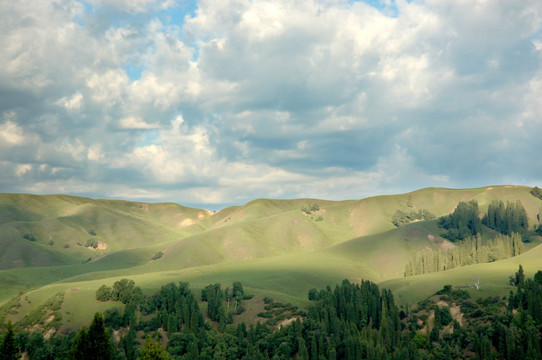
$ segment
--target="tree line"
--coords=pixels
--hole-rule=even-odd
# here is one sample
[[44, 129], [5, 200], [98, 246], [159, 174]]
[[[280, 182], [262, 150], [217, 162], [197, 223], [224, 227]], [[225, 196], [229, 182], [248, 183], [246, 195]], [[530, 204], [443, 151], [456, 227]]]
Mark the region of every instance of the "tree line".
[[[400, 360], [445, 359], [542, 359], [540, 331], [542, 327], [542, 271], [537, 272], [532, 279], [527, 280], [521, 266], [514, 277], [513, 286], [508, 299], [493, 297], [475, 300], [465, 291], [446, 286], [437, 295], [420, 303], [414, 311], [396, 306], [391, 290], [382, 289], [368, 280], [355, 283], [345, 280], [333, 288], [311, 289], [309, 295], [311, 300], [305, 315], [280, 328], [264, 325], [229, 324], [222, 328], [215, 326], [218, 321], [204, 321], [203, 314], [187, 283], [172, 283], [165, 285], [157, 292], [126, 304], [122, 317], [128, 313], [127, 321], [117, 319], [112, 312], [104, 314], [97, 313], [88, 328], [84, 327], [75, 333], [61, 334], [45, 339], [42, 334], [15, 329], [8, 323], [0, 341], [0, 359], [20, 359], [22, 351], [30, 360], [39, 359], [198, 359], [273, 359], [328, 360], [347, 359]], [[207, 303], [219, 292], [216, 284], [211, 284], [200, 293]], [[450, 306], [459, 306], [462, 316], [461, 323], [451, 313]], [[122, 336], [116, 340], [113, 335], [114, 330]], [[228, 304], [225, 295], [221, 304]]]
[[426, 249], [412, 255], [405, 267], [405, 276], [410, 276], [443, 271], [467, 265], [491, 262], [519, 255], [525, 251], [525, 249], [522, 238], [518, 233], [512, 233], [511, 236], [499, 235], [493, 239], [483, 241], [480, 234], [466, 239], [457, 243], [454, 248], [445, 250], [439, 249]]
[[460, 202], [452, 213], [446, 216], [443, 216], [438, 219], [438, 225], [447, 231], [441, 235], [453, 242], [463, 240], [476, 235], [482, 233], [482, 224], [504, 235], [510, 235], [515, 232], [525, 237], [529, 226], [527, 214], [525, 209], [519, 200], [515, 203], [507, 202], [505, 206], [504, 201], [496, 200], [491, 202], [488, 206], [487, 211], [481, 219], [478, 204], [476, 200], [471, 200], [467, 202]]

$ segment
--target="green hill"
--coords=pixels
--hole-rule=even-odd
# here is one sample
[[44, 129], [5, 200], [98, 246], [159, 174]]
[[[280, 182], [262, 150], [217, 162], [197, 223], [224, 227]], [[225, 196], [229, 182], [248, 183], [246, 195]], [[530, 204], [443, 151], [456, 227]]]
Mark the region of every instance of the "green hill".
[[6, 301], [21, 292], [28, 301], [19, 301], [19, 307], [7, 317], [16, 322], [58, 292], [64, 292], [63, 318], [73, 324], [88, 322], [84, 315], [75, 315], [83, 299], [88, 314], [113, 304], [98, 303], [94, 299], [95, 290], [104, 283], [109, 285], [122, 278], [134, 279], [145, 290], [155, 289], [170, 281], [188, 281], [195, 290], [211, 283], [241, 281], [247, 289], [257, 295], [268, 295], [303, 305], [308, 290], [336, 283], [344, 278], [357, 281], [363, 278], [379, 282], [397, 292], [400, 303], [413, 302], [431, 294], [447, 283], [462, 286], [472, 280], [473, 272], [480, 277], [483, 291], [507, 292], [505, 278], [516, 270], [519, 263], [532, 272], [540, 266], [536, 261], [542, 248], [538, 246], [516, 258], [407, 278], [403, 277], [405, 266], [412, 254], [424, 249], [446, 249], [455, 245], [441, 237], [436, 221], [414, 221], [397, 228], [392, 221], [398, 210], [406, 213], [424, 210], [437, 217], [451, 213], [459, 201], [477, 200], [482, 212], [492, 200], [515, 201], [520, 200], [526, 209], [532, 226], [538, 223], [537, 216], [542, 210], [542, 201], [529, 193], [530, 188], [518, 186], [497, 186], [462, 190], [428, 188], [405, 194], [374, 197], [360, 200], [332, 201], [312, 199], [278, 200], [261, 199], [213, 213], [170, 203], [154, 204], [123, 201], [99, 200], [61, 195], [41, 196], [21, 194], [0, 194], [0, 302]]

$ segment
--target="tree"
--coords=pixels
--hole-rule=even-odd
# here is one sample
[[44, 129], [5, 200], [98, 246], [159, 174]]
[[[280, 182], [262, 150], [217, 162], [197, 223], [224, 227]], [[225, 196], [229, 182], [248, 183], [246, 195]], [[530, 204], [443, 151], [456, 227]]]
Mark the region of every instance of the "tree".
[[106, 331], [103, 317], [100, 313], [96, 313], [92, 322], [88, 330], [84, 327], [80, 330], [75, 339], [69, 356], [73, 359], [82, 360], [108, 360], [113, 358], [114, 349], [109, 335]]
[[109, 287], [105, 285], [102, 285], [96, 292], [96, 300], [103, 302], [109, 301], [111, 298], [112, 293], [112, 289]]
[[307, 360], [309, 359], [308, 350], [305, 342], [303, 338], [301, 337], [299, 338], [298, 339], [298, 359], [301, 360]]
[[172, 358], [166, 351], [159, 342], [153, 339], [149, 336], [147, 336], [141, 354], [138, 358], [138, 360], [171, 360]]
[[522, 287], [524, 283], [525, 277], [523, 268], [521, 264], [520, 263], [518, 271], [515, 275], [515, 285], [519, 287]]
[[4, 336], [0, 345], [0, 360], [20, 360], [20, 355], [19, 350], [15, 342], [15, 337], [12, 324], [10, 320], [7, 325], [7, 331]]

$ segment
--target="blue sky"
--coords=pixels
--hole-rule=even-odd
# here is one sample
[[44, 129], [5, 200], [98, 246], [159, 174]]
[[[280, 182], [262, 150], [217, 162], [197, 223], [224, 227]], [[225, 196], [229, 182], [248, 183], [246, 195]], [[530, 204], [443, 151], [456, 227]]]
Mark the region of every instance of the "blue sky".
[[374, 195], [406, 192], [429, 186], [457, 188], [505, 184], [542, 185], [542, 33], [542, 3], [538, 0], [443, 0], [389, 1], [309, 0], [305, 1], [225, 0], [185, 1], [159, 0], [38, 0], [0, 4], [0, 192], [56, 193], [147, 201], [168, 201], [214, 209], [259, 198], [296, 198], [355, 199]]

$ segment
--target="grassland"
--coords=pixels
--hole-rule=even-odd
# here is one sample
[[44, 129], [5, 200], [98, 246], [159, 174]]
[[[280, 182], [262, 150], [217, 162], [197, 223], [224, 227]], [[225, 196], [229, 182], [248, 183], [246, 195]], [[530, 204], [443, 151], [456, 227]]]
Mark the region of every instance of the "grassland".
[[[59, 195], [43, 196], [15, 194], [0, 194], [0, 296], [1, 303], [20, 293], [25, 300], [6, 319], [17, 321], [57, 293], [63, 292], [62, 318], [65, 326], [76, 327], [89, 321], [93, 313], [119, 304], [95, 302], [94, 297], [96, 289], [103, 284], [111, 285], [120, 278], [131, 278], [146, 291], [152, 291], [169, 282], [188, 281], [196, 291], [210, 283], [230, 284], [234, 281], [241, 281], [248, 292], [255, 294], [254, 308], [264, 295], [297, 305], [305, 305], [308, 289], [333, 285], [345, 278], [355, 281], [370, 279], [394, 290], [399, 303], [413, 303], [430, 295], [446, 284], [465, 286], [471, 284], [474, 277], [480, 277], [480, 294], [507, 294], [508, 278], [522, 264], [528, 273], [541, 268], [542, 246], [536, 246], [518, 257], [486, 264], [473, 265], [443, 272], [403, 278], [404, 266], [412, 254], [423, 249], [447, 248], [454, 245], [441, 237], [436, 221], [418, 221], [396, 228], [391, 222], [394, 212], [425, 209], [438, 217], [450, 213], [459, 201], [476, 199], [483, 211], [492, 200], [515, 201], [520, 200], [526, 209], [532, 226], [538, 223], [537, 216], [542, 210], [542, 201], [529, 194], [529, 188], [516, 186], [497, 186], [458, 190], [430, 188], [405, 194], [335, 202], [313, 199], [279, 200], [259, 199], [242, 206], [231, 207], [215, 213], [168, 203], [154, 204], [100, 200]], [[84, 246], [90, 238], [100, 244], [96, 249]], [[318, 204], [313, 211], [301, 211], [305, 206]]]

